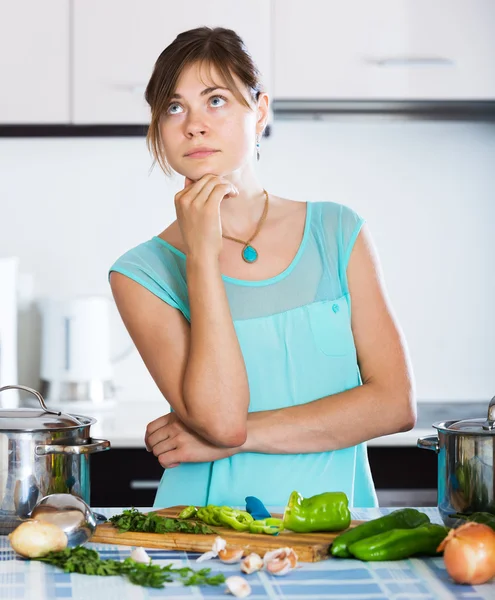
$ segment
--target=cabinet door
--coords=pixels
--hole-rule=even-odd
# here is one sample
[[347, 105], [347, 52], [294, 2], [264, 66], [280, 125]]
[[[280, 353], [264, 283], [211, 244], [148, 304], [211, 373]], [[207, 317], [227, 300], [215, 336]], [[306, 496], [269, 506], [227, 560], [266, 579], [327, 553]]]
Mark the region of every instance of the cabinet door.
[[110, 123], [133, 124], [149, 122], [149, 110], [144, 99], [144, 91], [156, 60], [165, 47], [171, 43], [180, 32], [203, 25], [228, 27], [236, 31], [242, 38], [262, 73], [265, 85], [270, 88], [270, 2], [263, 0], [189, 0], [183, 3], [160, 0], [103, 0], [74, 0], [74, 122], [79, 123]]
[[407, 14], [409, 42], [408, 46], [409, 74], [409, 96], [414, 99], [495, 100], [495, 1], [488, 0], [407, 0]]
[[395, 98], [404, 96], [407, 89], [407, 76], [402, 72], [377, 68], [374, 61], [377, 57], [404, 55], [407, 45], [404, 0], [376, 0], [369, 2], [362, 0], [347, 0], [343, 2], [335, 0], [305, 0], [304, 4], [296, 0], [274, 0], [274, 66], [274, 84], [273, 93], [275, 99], [350, 99]]
[[404, 0], [348, 0], [344, 3], [336, 0], [306, 0], [303, 6], [295, 0], [274, 0], [274, 98], [279, 99], [389, 100], [416, 99], [495, 99], [495, 70], [492, 65], [495, 54], [495, 2], [491, 0]]
[[0, 123], [69, 123], [69, 0], [0, 0]]

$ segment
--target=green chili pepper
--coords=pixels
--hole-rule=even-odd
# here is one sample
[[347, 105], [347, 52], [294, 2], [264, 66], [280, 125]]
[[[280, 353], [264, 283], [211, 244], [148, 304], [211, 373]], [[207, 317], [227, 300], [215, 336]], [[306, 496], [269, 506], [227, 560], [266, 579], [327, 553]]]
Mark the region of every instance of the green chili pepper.
[[221, 523], [238, 531], [245, 531], [249, 530], [250, 524], [255, 520], [249, 513], [226, 506], [222, 506], [218, 513], [218, 517]]
[[410, 529], [415, 528], [430, 522], [430, 520], [427, 515], [411, 508], [404, 508], [393, 512], [385, 516], [364, 523], [339, 535], [334, 541], [329, 552], [334, 556], [343, 558], [350, 557], [349, 546], [357, 541], [394, 529]]
[[268, 518], [261, 520], [255, 520], [249, 524], [249, 533], [261, 534], [276, 535], [284, 528], [282, 520], [277, 518]]
[[194, 506], [189, 506], [185, 508], [180, 512], [179, 517], [181, 519], [187, 519], [192, 517], [196, 515], [197, 513], [197, 508]]
[[463, 513], [456, 513], [449, 515], [452, 518], [456, 518], [477, 523], [485, 524], [495, 530], [495, 514], [490, 513], [486, 512], [478, 512], [467, 515]]
[[316, 531], [338, 531], [343, 530], [349, 527], [351, 519], [350, 512], [348, 508], [348, 499], [344, 492], [328, 492], [316, 495], [305, 499], [300, 493], [294, 491], [290, 496], [287, 506], [284, 513], [283, 522], [284, 527], [295, 532], [304, 533]]
[[436, 555], [438, 546], [448, 534], [448, 528], [431, 523], [412, 529], [393, 529], [368, 538], [362, 539], [350, 545], [348, 549], [353, 556], [364, 561], [378, 561], [399, 560], [407, 558], [417, 554]]

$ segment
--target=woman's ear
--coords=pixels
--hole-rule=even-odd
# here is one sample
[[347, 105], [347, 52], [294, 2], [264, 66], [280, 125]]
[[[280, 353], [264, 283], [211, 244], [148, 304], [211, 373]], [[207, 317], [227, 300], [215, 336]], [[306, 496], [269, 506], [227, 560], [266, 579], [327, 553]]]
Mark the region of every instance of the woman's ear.
[[270, 100], [268, 94], [265, 92], [261, 92], [259, 96], [257, 104], [257, 132], [261, 135], [263, 131], [268, 123], [270, 108], [269, 110]]

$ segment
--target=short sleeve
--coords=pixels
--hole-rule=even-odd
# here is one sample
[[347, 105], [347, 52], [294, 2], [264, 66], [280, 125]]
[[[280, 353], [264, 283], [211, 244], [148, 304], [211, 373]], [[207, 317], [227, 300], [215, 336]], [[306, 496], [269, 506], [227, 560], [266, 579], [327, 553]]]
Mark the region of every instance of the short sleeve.
[[115, 261], [109, 270], [108, 278], [112, 272], [118, 272], [140, 284], [156, 296], [171, 306], [181, 311], [190, 322], [190, 314], [187, 293], [187, 286], [185, 282], [183, 273], [173, 256], [168, 256], [163, 249], [152, 246], [147, 242], [128, 251]]
[[339, 231], [340, 252], [339, 253], [341, 260], [341, 270], [346, 271], [351, 254], [351, 253], [357, 238], [365, 221], [360, 215], [350, 208], [341, 204]]

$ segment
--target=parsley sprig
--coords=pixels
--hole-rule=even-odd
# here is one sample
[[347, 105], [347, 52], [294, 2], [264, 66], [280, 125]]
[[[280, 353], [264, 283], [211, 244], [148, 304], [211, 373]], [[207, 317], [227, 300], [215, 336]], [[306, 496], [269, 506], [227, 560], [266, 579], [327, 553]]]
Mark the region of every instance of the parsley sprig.
[[180, 581], [184, 586], [197, 585], [207, 585], [216, 586], [225, 582], [224, 574], [210, 575], [211, 569], [206, 568], [196, 571], [188, 567], [176, 568], [171, 564], [160, 567], [159, 565], [139, 563], [130, 558], [120, 561], [109, 559], [101, 559], [97, 551], [81, 546], [72, 548], [67, 548], [61, 551], [53, 552], [37, 560], [62, 568], [65, 572], [104, 576], [115, 576], [120, 575], [126, 577], [132, 584], [155, 588], [163, 588], [165, 583]]
[[122, 532], [133, 531], [137, 532], [164, 533], [177, 532], [199, 534], [212, 534], [216, 532], [204, 523], [188, 520], [164, 517], [152, 512], [145, 514], [134, 508], [124, 510], [122, 513], [109, 518], [110, 522]]

